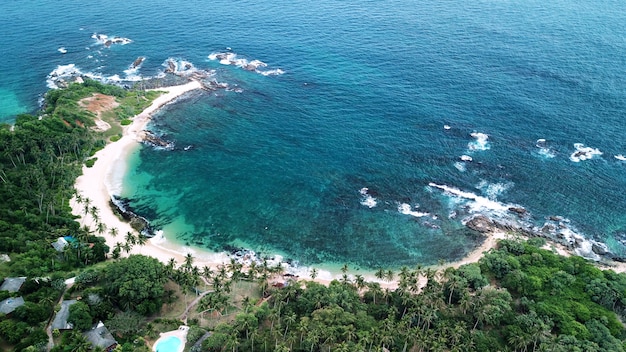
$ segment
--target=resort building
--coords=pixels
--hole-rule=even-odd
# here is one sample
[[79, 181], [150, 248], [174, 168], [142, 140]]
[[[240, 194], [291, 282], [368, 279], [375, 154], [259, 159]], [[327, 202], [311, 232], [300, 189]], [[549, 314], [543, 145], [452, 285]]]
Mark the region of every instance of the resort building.
[[52, 329], [65, 330], [70, 330], [74, 327], [67, 321], [69, 316], [69, 307], [78, 301], [75, 300], [65, 300], [61, 302], [61, 308], [56, 314], [51, 326]]
[[26, 280], [26, 277], [12, 277], [10, 278], [5, 278], [4, 282], [0, 286], [0, 291], [4, 291], [15, 292], [19, 291], [19, 290]]
[[14, 297], [16, 298], [11, 297], [6, 299], [1, 302], [0, 303], [0, 313], [4, 313], [4, 314], [8, 315], [14, 311], [16, 309], [21, 306], [25, 303], [23, 298], [21, 297]]
[[110, 352], [114, 350], [118, 343], [113, 336], [104, 325], [101, 321], [94, 327], [90, 330], [83, 333], [86, 339], [95, 347], [103, 349], [106, 352]]

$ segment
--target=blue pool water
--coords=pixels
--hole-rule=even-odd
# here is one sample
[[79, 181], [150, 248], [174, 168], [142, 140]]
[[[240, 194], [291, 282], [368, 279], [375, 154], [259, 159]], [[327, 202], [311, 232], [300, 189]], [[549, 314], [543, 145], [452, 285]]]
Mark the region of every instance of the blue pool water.
[[182, 342], [179, 338], [174, 336], [171, 336], [164, 339], [158, 341], [156, 345], [156, 351], [159, 352], [175, 352], [179, 351], [180, 345], [181, 347]]
[[[157, 114], [150, 128], [176, 144], [172, 151], [145, 147], [131, 155], [121, 195], [130, 198], [132, 206], [165, 232], [167, 239], [217, 251], [233, 246], [250, 248], [263, 253], [279, 253], [305, 264], [341, 263], [370, 268], [423, 264], [460, 258], [481, 241], [462, 225], [467, 216], [480, 213], [521, 222], [540, 229], [551, 216], [559, 216], [562, 229], [604, 242], [614, 253], [626, 253], [626, 162], [618, 157], [626, 154], [626, 14], [620, 1], [460, 1], [286, 1], [212, 1], [138, 0], [109, 6], [103, 16], [102, 4], [70, 0], [17, 3], [7, 1], [0, 3], [0, 44], [8, 54], [0, 62], [0, 120], [11, 121], [13, 114], [38, 109], [38, 97], [48, 89], [47, 75], [53, 71], [74, 70], [108, 81], [135, 80], [161, 75], [169, 58], [182, 67], [186, 61], [196, 70], [212, 71], [212, 79], [228, 84], [229, 89], [193, 94]], [[133, 42], [106, 47], [91, 36], [96, 33], [129, 38]], [[239, 66], [259, 59], [268, 65], [253, 72]], [[529, 212], [521, 219], [506, 209], [512, 206], [522, 206]], [[139, 70], [127, 70], [139, 55], [147, 58]]]

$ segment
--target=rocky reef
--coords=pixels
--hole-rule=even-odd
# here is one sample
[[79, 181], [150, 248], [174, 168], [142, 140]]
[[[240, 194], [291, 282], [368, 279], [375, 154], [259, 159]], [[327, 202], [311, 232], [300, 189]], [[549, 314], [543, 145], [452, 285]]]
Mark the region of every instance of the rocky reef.
[[132, 228], [133, 228], [139, 232], [144, 236], [150, 238], [155, 236], [155, 230], [147, 219], [135, 213], [130, 207], [127, 200], [117, 196], [112, 196], [110, 200], [110, 205], [114, 212], [121, 216], [125, 220], [129, 222]]

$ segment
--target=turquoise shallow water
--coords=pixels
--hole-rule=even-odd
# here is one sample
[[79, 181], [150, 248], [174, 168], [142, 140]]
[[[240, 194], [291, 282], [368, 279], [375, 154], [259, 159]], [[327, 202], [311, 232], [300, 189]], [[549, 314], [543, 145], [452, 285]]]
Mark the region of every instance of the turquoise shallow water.
[[[165, 60], [188, 61], [200, 70], [215, 70], [213, 78], [231, 88], [193, 94], [160, 112], [150, 127], [177, 145], [172, 151], [145, 147], [131, 156], [123, 194], [139, 212], [164, 230], [169, 239], [216, 250], [242, 245], [266, 253], [279, 253], [303, 263], [344, 262], [371, 268], [434, 263], [439, 259], [457, 259], [480, 241], [461, 224], [466, 217], [479, 212], [541, 228], [550, 215], [563, 217], [562, 224], [570, 231], [607, 243], [612, 251], [623, 254], [626, 235], [625, 197], [626, 163], [614, 157], [626, 153], [625, 123], [626, 71], [625, 15], [619, 2], [513, 1], [443, 2], [395, 1], [384, 2], [280, 1], [270, 4], [246, 1], [240, 3], [188, 1], [138, 1], [113, 7], [105, 17], [96, 5], [64, 0], [26, 5], [0, 4], [0, 18], [10, 25], [1, 27], [0, 40], [8, 52], [21, 54], [0, 62], [1, 117], [37, 108], [37, 95], [46, 91], [46, 75], [60, 65], [76, 64], [75, 68], [102, 78], [127, 77], [124, 72], [137, 56], [146, 56], [146, 62], [131, 77], [159, 75]], [[220, 52], [267, 63], [260, 72], [281, 74], [267, 76], [208, 58]], [[106, 48], [90, 37], [94, 32], [131, 38], [133, 43]], [[530, 215], [520, 220], [505, 209], [512, 205], [525, 207]], [[67, 54], [56, 51], [65, 46]], [[51, 17], [39, 13], [59, 13]]]

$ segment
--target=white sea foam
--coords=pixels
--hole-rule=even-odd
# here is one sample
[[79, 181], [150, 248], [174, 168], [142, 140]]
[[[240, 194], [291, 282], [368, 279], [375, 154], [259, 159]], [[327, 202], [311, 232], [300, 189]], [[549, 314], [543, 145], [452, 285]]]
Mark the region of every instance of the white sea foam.
[[539, 150], [538, 154], [543, 157], [546, 158], [553, 158], [556, 156], [556, 152], [551, 149], [551, 148], [547, 146], [547, 142], [546, 139], [541, 138], [543, 139], [538, 139], [536, 142], [536, 147], [540, 149]]
[[471, 156], [465, 155], [461, 155], [460, 158], [463, 161], [469, 162], [473, 161], [473, 158]]
[[215, 52], [208, 55], [208, 59], [214, 61], [218, 60], [220, 64], [225, 65], [229, 65], [239, 67], [245, 70], [255, 72], [261, 74], [265, 76], [276, 75], [280, 75], [285, 74], [283, 70], [279, 68], [266, 70], [260, 69], [269, 66], [264, 62], [257, 59], [250, 60], [243, 58], [238, 57], [237, 53], [229, 52]]
[[490, 145], [488, 141], [489, 137], [487, 134], [478, 132], [474, 132], [469, 135], [475, 139], [475, 140], [469, 143], [467, 148], [471, 151], [482, 151], [490, 149]]
[[197, 71], [194, 65], [190, 62], [183, 59], [177, 58], [169, 58], [161, 65], [165, 67], [167, 72], [173, 73], [179, 75], [190, 75]]
[[600, 150], [596, 148], [586, 147], [581, 143], [575, 143], [574, 146], [576, 151], [570, 155], [570, 160], [574, 162], [578, 162], [582, 161], [589, 160], [595, 157], [604, 154]]
[[66, 54], [67, 53], [67, 49], [65, 47], [61, 47], [56, 50], [62, 54]]
[[95, 33], [90, 37], [94, 39], [95, 39], [97, 44], [100, 44], [109, 47], [114, 44], [126, 45], [127, 44], [132, 43], [132, 40], [127, 38], [117, 36], [111, 37], [108, 36], [108, 35]]
[[[423, 217], [431, 215], [428, 213], [411, 210], [413, 209], [410, 204], [404, 203], [400, 203], [398, 206], [398, 211], [403, 214], [408, 215], [410, 215], [416, 217]], [[414, 207], [417, 208], [417, 207], [418, 206]]]
[[48, 88], [55, 89], [65, 86], [69, 83], [78, 81], [81, 77], [85, 77], [94, 80], [107, 84], [119, 84], [125, 82], [132, 82], [149, 79], [152, 77], [147, 77], [143, 78], [136, 75], [128, 75], [124, 78], [122, 78], [117, 74], [106, 76], [96, 72], [84, 72], [74, 64], [69, 64], [65, 65], [59, 65], [52, 71], [48, 75], [46, 80]]
[[620, 154], [616, 155], [613, 157], [621, 161], [626, 161], [626, 156], [622, 155], [623, 154]]
[[48, 88], [53, 89], [59, 89], [61, 82], [65, 82], [73, 80], [82, 75], [82, 72], [73, 64], [68, 64], [66, 65], [59, 65], [52, 71], [48, 75], [46, 80]]
[[361, 204], [370, 208], [376, 207], [377, 203], [376, 198], [372, 197], [368, 192], [370, 190], [366, 187], [362, 188], [361, 188], [359, 192], [362, 196], [362, 198], [360, 204]]
[[477, 188], [481, 190], [488, 198], [494, 200], [513, 186], [513, 182], [505, 183], [490, 183], [484, 180], [477, 185]]
[[467, 168], [466, 167], [466, 163], [460, 162], [455, 162], [454, 164], [455, 168], [462, 172], [465, 172]]
[[450, 130], [451, 128], [451, 126], [450, 126], [446, 124], [446, 125], [443, 126], [444, 130]]
[[572, 245], [574, 245], [576, 254], [585, 258], [597, 261], [601, 259], [600, 256], [593, 251], [593, 246], [595, 245], [600, 247], [608, 251], [608, 249], [605, 244], [598, 242], [593, 240], [587, 239], [583, 236], [577, 233], [569, 227], [564, 227], [559, 229], [558, 234], [559, 237], [562, 237]]
[[483, 211], [497, 212], [501, 214], [505, 214], [509, 208], [515, 205], [506, 204], [481, 196], [475, 194], [470, 192], [462, 191], [456, 188], [445, 185], [441, 185], [431, 182], [429, 186], [443, 190], [444, 192], [457, 198], [471, 200], [467, 205], [470, 211], [475, 213]]

